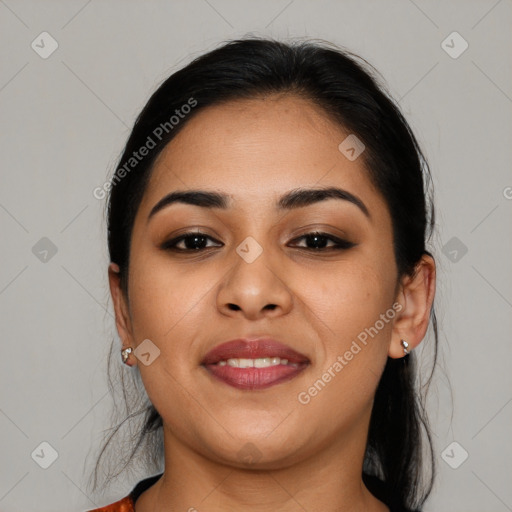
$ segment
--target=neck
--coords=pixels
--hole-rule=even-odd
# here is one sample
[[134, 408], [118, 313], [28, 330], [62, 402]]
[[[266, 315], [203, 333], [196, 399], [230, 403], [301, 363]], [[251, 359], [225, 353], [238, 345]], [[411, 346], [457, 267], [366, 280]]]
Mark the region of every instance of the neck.
[[294, 512], [304, 510], [322, 510], [326, 512], [364, 511], [369, 512], [389, 512], [388, 508], [370, 493], [362, 482], [362, 466], [367, 435], [362, 436], [359, 428], [345, 434], [342, 439], [326, 439], [323, 446], [315, 446], [315, 451], [308, 458], [296, 453], [296, 461], [286, 464], [273, 463], [271, 467], [248, 469], [237, 468], [205, 457], [178, 440], [169, 430], [164, 428], [165, 470], [161, 478], [136, 501], [136, 512], [169, 512], [179, 510], [191, 511], [206, 510], [210, 512], [267, 512], [271, 510], [277, 512]]

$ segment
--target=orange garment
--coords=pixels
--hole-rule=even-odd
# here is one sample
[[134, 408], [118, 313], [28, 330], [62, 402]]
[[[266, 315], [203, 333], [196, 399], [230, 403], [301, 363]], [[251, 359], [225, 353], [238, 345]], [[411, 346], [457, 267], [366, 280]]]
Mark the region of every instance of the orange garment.
[[89, 512], [135, 512], [133, 498], [129, 495], [118, 501], [109, 505], [92, 510], [86, 511]]
[[163, 473], [162, 473], [145, 478], [138, 482], [132, 489], [130, 493], [123, 498], [115, 502], [93, 510], [89, 510], [86, 512], [135, 512], [135, 504], [142, 493], [148, 489], [159, 480]]

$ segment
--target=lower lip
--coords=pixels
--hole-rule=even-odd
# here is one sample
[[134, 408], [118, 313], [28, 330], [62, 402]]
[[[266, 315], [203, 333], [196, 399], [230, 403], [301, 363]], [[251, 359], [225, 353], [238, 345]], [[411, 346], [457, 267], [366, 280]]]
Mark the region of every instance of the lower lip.
[[279, 365], [262, 368], [256, 368], [252, 367], [246, 368], [240, 368], [228, 366], [221, 366], [210, 364], [204, 366], [214, 377], [237, 389], [251, 390], [264, 389], [285, 381], [291, 380], [301, 373], [309, 363], [300, 363], [298, 367], [286, 365]]

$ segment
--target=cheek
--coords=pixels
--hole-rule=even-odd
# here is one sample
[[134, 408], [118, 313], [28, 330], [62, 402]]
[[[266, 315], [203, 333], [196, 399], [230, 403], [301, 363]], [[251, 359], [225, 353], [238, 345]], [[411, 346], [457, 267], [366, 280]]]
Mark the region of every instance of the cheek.
[[204, 339], [205, 326], [208, 322], [205, 310], [212, 299], [210, 294], [218, 276], [197, 272], [186, 272], [178, 265], [171, 265], [164, 258], [145, 255], [142, 251], [133, 257], [129, 288], [132, 325], [136, 345], [148, 338], [159, 349], [159, 355], [148, 367], [139, 361], [138, 365], [145, 389], [152, 403], [169, 424], [179, 424], [183, 415], [174, 413], [190, 406], [190, 394], [186, 391], [194, 388], [194, 369], [198, 365], [195, 357], [197, 345]]
[[187, 272], [184, 266], [171, 264], [164, 258], [147, 257], [141, 252], [140, 256], [133, 256], [130, 280], [130, 301], [134, 332], [138, 339], [153, 338], [167, 344], [178, 338], [178, 333], [185, 331], [191, 333], [200, 325], [199, 319], [204, 313], [204, 306], [210, 298], [208, 294], [214, 285], [216, 276], [211, 273], [206, 274], [199, 271]]
[[[213, 289], [218, 276], [210, 273], [184, 271], [183, 267], [172, 265], [160, 257], [146, 257], [142, 254], [133, 258], [133, 270], [131, 275], [130, 290], [131, 311], [133, 332], [136, 345], [148, 338], [157, 348], [158, 357], [147, 367], [138, 360], [138, 366], [143, 383], [150, 400], [168, 424], [177, 425], [192, 415], [189, 390], [196, 388], [195, 373], [198, 367], [199, 347], [205, 336], [205, 327], [211, 324], [211, 312], [204, 311], [211, 304]], [[186, 416], [175, 412], [187, 410]]]
[[312, 317], [318, 332], [322, 331], [321, 348], [317, 347], [317, 369], [296, 398], [303, 408], [302, 413], [313, 421], [328, 409], [334, 430], [336, 425], [356, 420], [357, 416], [368, 411], [386, 360], [392, 324], [396, 312], [392, 309], [394, 282], [378, 265], [365, 265], [359, 262], [341, 268], [322, 277], [318, 273], [314, 279], [303, 278], [302, 285], [304, 291], [308, 290], [307, 303], [314, 309]]
[[296, 289], [304, 302], [312, 311], [317, 318], [316, 323], [320, 320], [324, 324], [323, 329], [328, 339], [337, 342], [335, 348], [339, 348], [355, 337], [366, 328], [371, 326], [391, 307], [393, 298], [394, 284], [393, 278], [378, 265], [372, 264], [366, 264], [360, 260], [354, 259], [343, 264], [334, 266], [324, 271], [302, 272], [300, 280], [296, 283]]

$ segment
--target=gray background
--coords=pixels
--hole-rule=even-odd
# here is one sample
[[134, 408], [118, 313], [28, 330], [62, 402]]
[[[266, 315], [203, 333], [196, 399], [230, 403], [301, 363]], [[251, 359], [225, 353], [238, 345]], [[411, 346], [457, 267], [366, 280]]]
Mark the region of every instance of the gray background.
[[[0, 80], [1, 148], [0, 222], [2, 237], [0, 276], [1, 353], [0, 362], [0, 510], [5, 511], [78, 511], [112, 502], [127, 493], [142, 473], [123, 479], [104, 496], [93, 496], [85, 490], [85, 471], [91, 468], [102, 430], [109, 425], [110, 400], [106, 380], [105, 357], [115, 331], [107, 280], [107, 255], [102, 203], [91, 193], [113, 170], [136, 115], [161, 80], [199, 54], [216, 47], [222, 40], [250, 34], [280, 37], [305, 36], [327, 39], [361, 54], [381, 72], [422, 144], [434, 174], [437, 195], [438, 231], [433, 241], [438, 264], [437, 308], [441, 325], [441, 371], [436, 372], [429, 400], [439, 474], [427, 511], [512, 511], [511, 461], [512, 387], [511, 357], [512, 287], [510, 222], [512, 215], [511, 86], [512, 4], [510, 0], [448, 1], [249, 1], [209, 0], [177, 1], [30, 1], [0, 0], [1, 68]], [[52, 48], [45, 30], [58, 42], [58, 49], [45, 59], [30, 46], [34, 40], [40, 53]], [[59, 454], [47, 470], [39, 466], [52, 455], [42, 442], [48, 442]], [[470, 46], [457, 59], [447, 54], [462, 50], [463, 40], [447, 36], [456, 30]], [[430, 337], [422, 348], [427, 356], [432, 345]]]

